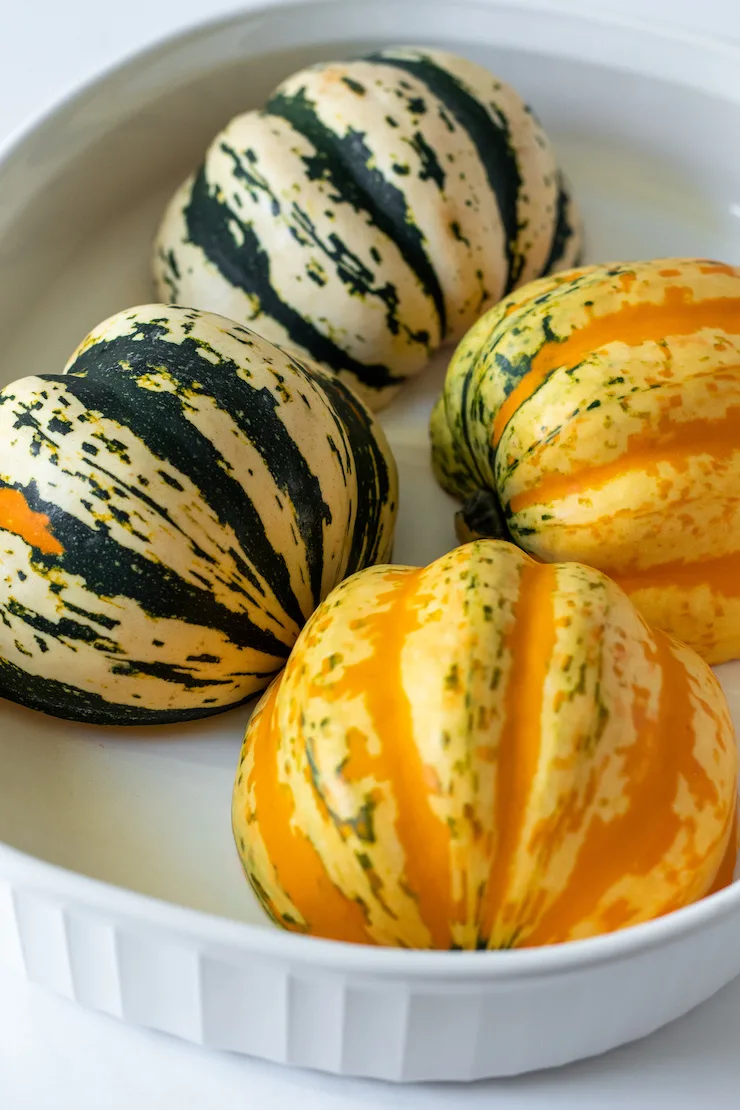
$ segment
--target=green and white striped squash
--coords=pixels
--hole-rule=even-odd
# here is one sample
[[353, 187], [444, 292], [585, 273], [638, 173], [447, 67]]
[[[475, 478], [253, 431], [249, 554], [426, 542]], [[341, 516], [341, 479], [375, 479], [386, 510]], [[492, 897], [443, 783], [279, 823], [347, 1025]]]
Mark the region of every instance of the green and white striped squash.
[[122, 312], [99, 325], [81, 344], [62, 373], [23, 378], [0, 391], [0, 694], [28, 706], [71, 719], [117, 724], [161, 723], [201, 717], [237, 705], [261, 690], [282, 667], [301, 628], [316, 606], [344, 576], [390, 556], [397, 499], [397, 472], [383, 433], [351, 391], [319, 368], [299, 362], [250, 331], [218, 316], [184, 308], [149, 305]]
[[576, 264], [580, 248], [580, 224], [548, 140], [536, 118], [515, 91], [479, 65], [444, 51], [394, 47], [359, 60], [319, 64], [284, 80], [262, 109], [239, 115], [214, 138], [199, 169], [178, 189], [167, 209], [156, 240], [153, 265], [159, 298], [216, 311], [249, 325], [275, 343], [316, 360], [342, 377], [376, 410], [389, 401], [405, 379], [419, 372], [442, 343], [457, 341], [484, 310], [514, 288], [542, 274]]

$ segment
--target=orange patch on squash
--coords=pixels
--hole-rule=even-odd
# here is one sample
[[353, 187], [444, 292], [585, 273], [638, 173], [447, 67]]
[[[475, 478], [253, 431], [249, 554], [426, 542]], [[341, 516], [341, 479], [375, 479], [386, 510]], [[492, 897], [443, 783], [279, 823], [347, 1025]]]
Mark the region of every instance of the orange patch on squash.
[[351, 746], [349, 767], [345, 769], [355, 781], [369, 775], [379, 784], [388, 785], [396, 806], [395, 829], [404, 855], [404, 882], [417, 899], [420, 915], [430, 934], [433, 948], [448, 948], [451, 943], [451, 925], [455, 918], [452, 894], [450, 856], [450, 830], [431, 807], [431, 796], [439, 791], [438, 781], [423, 762], [414, 740], [411, 703], [401, 674], [403, 649], [410, 634], [419, 627], [420, 609], [425, 599], [419, 592], [423, 571], [397, 569], [383, 576], [392, 588], [378, 595], [375, 610], [364, 617], [363, 637], [371, 647], [370, 653], [358, 662], [346, 667], [336, 683], [322, 685], [322, 695], [328, 699], [363, 699], [380, 747], [377, 755], [372, 756], [356, 736]]
[[618, 311], [591, 320], [562, 340], [545, 342], [533, 357], [529, 370], [502, 404], [493, 424], [493, 444], [497, 446], [510, 419], [521, 405], [533, 395], [553, 370], [573, 368], [591, 353], [618, 341], [633, 348], [649, 341], [657, 342], [671, 336], [691, 335], [705, 327], [713, 328], [733, 334], [740, 334], [740, 297], [720, 297], [694, 301], [691, 290], [685, 287], [671, 286], [666, 289], [663, 302], [642, 301], [634, 304], [625, 303]]
[[291, 788], [279, 779], [279, 735], [273, 724], [274, 711], [282, 680], [281, 675], [269, 689], [260, 717], [251, 727], [251, 742], [253, 746], [253, 764], [249, 785], [255, 796], [254, 810], [259, 814], [259, 829], [268, 855], [276, 871], [280, 885], [287, 896], [305, 918], [310, 932], [333, 939], [372, 944], [361, 908], [353, 901], [345, 897], [326, 872], [318, 852], [306, 835], [292, 823], [295, 808]]
[[[723, 416], [712, 420], [706, 418], [682, 421], [673, 420], [667, 411], [662, 414], [657, 426], [630, 436], [624, 452], [610, 462], [594, 466], [585, 466], [571, 474], [555, 473], [543, 477], [537, 484], [513, 497], [508, 506], [510, 513], [517, 513], [536, 504], [549, 504], [565, 497], [588, 493], [601, 489], [630, 470], [657, 475], [660, 464], [667, 463], [679, 470], [686, 466], [689, 456], [708, 455], [715, 462], [727, 462], [740, 448], [740, 404], [728, 408]], [[665, 408], [676, 408], [682, 405], [682, 396], [676, 395]], [[588, 419], [585, 415], [578, 422]]]
[[522, 569], [518, 597], [508, 638], [512, 662], [505, 695], [504, 724], [498, 748], [495, 801], [495, 820], [497, 836], [484, 902], [480, 933], [488, 938], [496, 921], [505, 916], [506, 893], [514, 870], [530, 793], [535, 780], [541, 749], [543, 704], [546, 680], [556, 642], [553, 595], [555, 591], [557, 568], [529, 562]]
[[728, 264], [713, 262], [708, 263], [699, 267], [701, 273], [705, 275], [720, 274], [730, 276], [739, 276], [740, 270]]
[[64, 553], [64, 548], [50, 530], [50, 519], [46, 514], [32, 510], [21, 491], [16, 489], [4, 488], [0, 490], [0, 529], [10, 532], [19, 536], [27, 543], [42, 553], [48, 555], [60, 555]]
[[695, 563], [678, 560], [649, 567], [642, 570], [629, 570], [611, 575], [629, 595], [644, 589], [676, 587], [685, 590], [706, 586], [715, 594], [728, 598], [740, 598], [740, 552], [734, 552], [712, 559], [701, 559]]
[[[554, 943], [567, 939], [575, 924], [597, 912], [601, 899], [625, 876], [647, 876], [658, 867], [682, 834], [691, 837], [692, 823], [673, 809], [683, 780], [698, 807], [719, 805], [717, 786], [695, 756], [694, 710], [689, 675], [681, 660], [675, 655], [670, 639], [656, 630], [652, 662], [661, 668], [662, 682], [658, 712], [649, 718], [647, 701], [639, 698], [635, 703], [636, 740], [623, 755], [622, 772], [626, 810], [606, 820], [597, 812], [587, 813], [585, 807], [573, 806], [569, 824], [572, 829], [583, 829], [586, 821], [590, 821], [568, 882], [523, 942], [526, 947]], [[602, 916], [602, 931], [623, 927], [631, 923], [640, 908], [625, 900], [617, 900]], [[686, 867], [698, 871], [707, 861], [698, 855], [686, 860]], [[732, 814], [728, 814], [724, 837], [729, 837]], [[679, 900], [664, 910], [677, 908], [683, 903]]]

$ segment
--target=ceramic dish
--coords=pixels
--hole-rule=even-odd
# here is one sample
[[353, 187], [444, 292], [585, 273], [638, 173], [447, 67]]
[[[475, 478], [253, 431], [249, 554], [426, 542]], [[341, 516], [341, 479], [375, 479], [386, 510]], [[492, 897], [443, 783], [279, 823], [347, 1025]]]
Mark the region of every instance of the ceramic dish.
[[[100, 1011], [207, 1045], [343, 1074], [402, 1080], [475, 1078], [515, 1073], [586, 1057], [648, 1033], [704, 1000], [740, 971], [740, 884], [669, 917], [606, 937], [549, 948], [502, 952], [436, 953], [364, 948], [285, 934], [267, 924], [241, 874], [230, 831], [230, 791], [246, 715], [243, 710], [175, 729], [102, 729], [60, 722], [3, 702], [0, 715], [0, 950], [33, 980]], [[65, 103], [7, 150], [0, 165], [0, 377], [3, 383], [32, 372], [57, 372], [87, 328], [117, 309], [152, 299], [148, 268], [151, 238], [166, 199], [218, 129], [237, 110], [256, 105], [283, 76], [312, 61], [401, 41], [441, 45], [482, 62], [511, 82], [536, 106], [583, 205], [590, 259], [702, 253], [740, 263], [740, 83], [740, 49], [641, 27], [486, 3], [321, 1], [257, 11], [187, 34], [135, 59]], [[452, 503], [433, 483], [428, 461], [427, 415], [444, 373], [445, 356], [382, 415], [400, 466], [403, 505], [396, 550], [398, 562], [427, 562], [453, 545]], [[740, 663], [721, 669], [736, 721], [740, 725]]]

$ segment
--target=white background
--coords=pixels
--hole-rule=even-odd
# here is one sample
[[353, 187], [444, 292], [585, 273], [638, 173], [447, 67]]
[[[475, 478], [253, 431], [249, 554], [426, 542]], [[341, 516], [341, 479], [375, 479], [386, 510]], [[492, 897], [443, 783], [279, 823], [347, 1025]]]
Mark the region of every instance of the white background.
[[[538, 1076], [459, 1087], [398, 1087], [332, 1079], [202, 1050], [164, 1036], [146, 1033], [79, 1010], [3, 972], [0, 976], [0, 1109], [11, 1110], [202, 1110], [225, 1107], [291, 1110], [342, 1110], [346, 1107], [474, 1107], [587, 1110], [710, 1107], [714, 1110], [740, 1107], [740, 980], [697, 1011], [647, 1040], [598, 1060]], [[246, 6], [234, 0], [0, 0], [0, 24], [3, 48], [0, 70], [0, 144], [68, 91], [157, 38], [194, 23]], [[625, 0], [609, 3], [539, 0], [541, 6], [577, 7], [636, 14], [722, 37], [740, 37], [740, 5], [737, 0]]]

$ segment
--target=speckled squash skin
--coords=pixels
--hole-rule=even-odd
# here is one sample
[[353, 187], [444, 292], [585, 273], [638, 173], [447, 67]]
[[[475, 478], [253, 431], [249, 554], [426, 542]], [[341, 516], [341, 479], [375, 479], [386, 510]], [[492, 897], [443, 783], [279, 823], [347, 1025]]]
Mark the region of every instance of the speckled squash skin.
[[[714, 664], [740, 655], [740, 270], [702, 259], [666, 259], [586, 268], [536, 282], [508, 298], [479, 321], [458, 346], [431, 423], [434, 469], [443, 487], [463, 500], [481, 491], [497, 496], [507, 530], [515, 542], [546, 561], [578, 560], [600, 568], [621, 584], [650, 623], [678, 636]], [[467, 538], [477, 529], [464, 511], [461, 534]]]
[[100, 324], [77, 349], [63, 374], [27, 377], [0, 391], [0, 695], [62, 717], [109, 724], [161, 723], [205, 716], [241, 702], [263, 689], [284, 663], [300, 629], [315, 607], [345, 575], [390, 556], [397, 498], [396, 468], [381, 429], [353, 394], [320, 368], [299, 362], [241, 326], [212, 314], [151, 304], [123, 312]]
[[424, 569], [378, 565], [347, 580], [325, 600], [301, 633], [284, 672], [269, 688], [248, 726], [234, 789], [232, 826], [246, 873], [268, 914], [288, 929], [349, 941], [426, 948], [503, 948], [549, 944], [607, 932], [666, 913], [729, 881], [735, 856], [736, 744], [726, 702], [714, 674], [692, 650], [647, 626], [621, 589], [599, 572], [577, 564], [543, 565], [504, 541], [481, 540], [458, 548]]
[[544, 131], [517, 93], [482, 67], [444, 51], [395, 47], [359, 60], [321, 64], [296, 73], [281, 84], [262, 109], [237, 116], [213, 141], [200, 168], [180, 187], [168, 207], [155, 244], [154, 271], [159, 299], [216, 311], [249, 325], [273, 342], [322, 363], [358, 391], [373, 409], [386, 405], [404, 380], [420, 371], [440, 344], [458, 339], [486, 307], [517, 286], [545, 272], [576, 264], [581, 239], [579, 218]]

